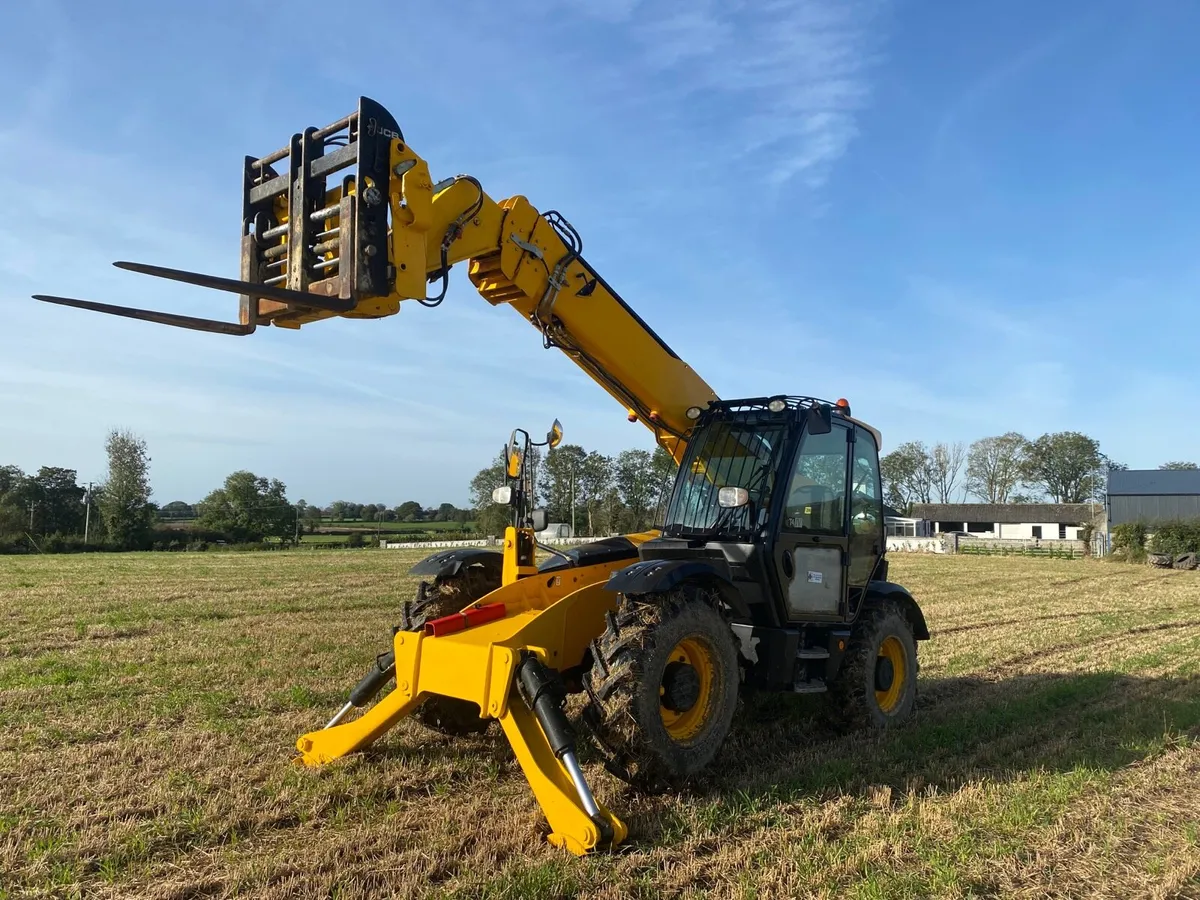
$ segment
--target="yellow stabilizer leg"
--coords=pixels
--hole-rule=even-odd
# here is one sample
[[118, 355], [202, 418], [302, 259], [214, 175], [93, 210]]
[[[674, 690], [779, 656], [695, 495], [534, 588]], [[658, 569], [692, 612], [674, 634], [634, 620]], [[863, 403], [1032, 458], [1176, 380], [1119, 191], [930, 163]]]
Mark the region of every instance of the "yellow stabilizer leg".
[[420, 700], [395, 689], [374, 705], [361, 716], [348, 722], [309, 733], [301, 737], [296, 745], [301, 754], [298, 761], [311, 767], [323, 765], [350, 753], [364, 749], [393, 727], [397, 722], [415, 709]]
[[524, 578], [501, 587], [478, 603], [505, 603], [507, 617], [440, 637], [430, 637], [418, 632], [396, 632], [394, 642], [396, 688], [356, 719], [306, 734], [297, 741], [301, 763], [316, 767], [370, 745], [431, 694], [457, 698], [478, 704], [483, 717], [498, 719], [551, 827], [550, 842], [579, 855], [604, 846], [617, 846], [627, 835], [625, 824], [595, 800], [599, 822], [592, 819], [566, 766], [556, 755], [542, 726], [515, 687], [515, 674], [525, 651], [531, 652], [547, 666], [557, 670], [579, 664], [591, 638], [603, 630], [604, 614], [614, 606], [615, 597], [601, 587], [611, 571], [621, 565], [621, 560], [600, 565], [565, 570], [552, 576]]
[[567, 772], [553, 753], [537, 720], [521, 700], [517, 699], [499, 720], [537, 800], [546, 816], [551, 829], [549, 840], [554, 846], [566, 849], [576, 855], [584, 855], [605, 844], [615, 847], [627, 837], [627, 828], [611, 811], [597, 801], [601, 816], [612, 830], [611, 841], [603, 840], [599, 827], [588, 815]]

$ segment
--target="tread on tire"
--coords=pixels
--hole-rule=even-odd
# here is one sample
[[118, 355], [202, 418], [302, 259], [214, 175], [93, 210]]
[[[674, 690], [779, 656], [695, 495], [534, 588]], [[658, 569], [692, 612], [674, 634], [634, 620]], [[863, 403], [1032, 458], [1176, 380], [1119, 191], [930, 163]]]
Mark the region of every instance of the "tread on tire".
[[[653, 791], [677, 787], [711, 763], [727, 736], [738, 702], [740, 667], [736, 640], [714, 594], [699, 587], [629, 598], [623, 595], [617, 611], [608, 613], [605, 633], [592, 642], [592, 668], [584, 675], [584, 687], [590, 698], [582, 722], [592, 735], [607, 768], [613, 775], [642, 790]], [[692, 724], [672, 725], [686, 737], [672, 737], [663, 714], [667, 666], [680, 665], [671, 655], [685, 644], [702, 655], [708, 680], [692, 704], [677, 715], [683, 718], [700, 702], [704, 712], [691, 716]]]

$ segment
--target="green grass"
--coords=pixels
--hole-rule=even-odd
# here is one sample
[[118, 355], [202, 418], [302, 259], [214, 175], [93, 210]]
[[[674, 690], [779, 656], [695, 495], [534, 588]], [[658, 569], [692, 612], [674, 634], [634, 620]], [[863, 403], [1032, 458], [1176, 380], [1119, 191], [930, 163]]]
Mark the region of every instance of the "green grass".
[[369, 751], [315, 771], [292, 765], [296, 737], [323, 724], [383, 646], [416, 582], [406, 573], [421, 553], [210, 553], [0, 557], [0, 897], [141, 896], [661, 897], [1195, 897], [1200, 863], [1200, 574], [1079, 560], [895, 556], [891, 570], [922, 602], [934, 639], [921, 646], [921, 692], [913, 725], [885, 737], [835, 734], [822, 723], [820, 698], [748, 695], [718, 761], [687, 793], [640, 796], [605, 774], [585, 748], [584, 765], [599, 797], [631, 826], [626, 852], [576, 859], [547, 847], [539, 811], [501, 733], [453, 741], [404, 721]]

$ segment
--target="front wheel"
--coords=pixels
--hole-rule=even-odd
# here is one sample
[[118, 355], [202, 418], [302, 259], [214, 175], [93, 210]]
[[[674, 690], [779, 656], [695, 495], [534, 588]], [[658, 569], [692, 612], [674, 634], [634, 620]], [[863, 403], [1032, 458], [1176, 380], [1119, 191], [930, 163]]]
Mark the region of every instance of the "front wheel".
[[584, 718], [602, 753], [609, 771], [637, 787], [650, 790], [675, 786], [706, 767], [716, 755], [728, 733], [737, 704], [739, 665], [734, 637], [714, 594], [701, 588], [689, 588], [622, 599], [617, 612], [608, 614], [606, 632], [592, 644], [593, 665], [583, 678], [590, 700]]
[[868, 728], [885, 729], [902, 724], [912, 716], [915, 706], [918, 665], [916, 645], [910, 624], [900, 609], [893, 603], [865, 608], [854, 629], [838, 674], [830, 685], [831, 712], [837, 724], [847, 728]]

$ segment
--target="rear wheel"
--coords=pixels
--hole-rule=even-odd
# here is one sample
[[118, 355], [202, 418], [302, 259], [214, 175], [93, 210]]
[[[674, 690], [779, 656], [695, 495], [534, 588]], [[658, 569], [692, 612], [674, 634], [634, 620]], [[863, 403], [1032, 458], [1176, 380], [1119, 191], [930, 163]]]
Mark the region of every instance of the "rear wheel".
[[657, 594], [623, 597], [618, 612], [608, 614], [606, 632], [592, 644], [593, 665], [583, 678], [590, 699], [584, 721], [595, 738], [609, 771], [633, 785], [652, 790], [678, 785], [711, 763], [728, 733], [737, 703], [739, 668], [735, 639], [713, 593], [697, 587]]
[[[457, 574], [421, 583], [418, 587], [414, 600], [402, 604], [400, 629], [406, 631], [420, 631], [428, 621], [457, 612], [501, 586], [501, 574], [480, 566], [463, 567]], [[493, 720], [480, 718], [480, 709], [477, 704], [456, 698], [429, 696], [412, 715], [425, 726], [448, 735], [459, 735], [485, 732]]]
[[830, 685], [831, 712], [838, 724], [851, 728], [888, 728], [901, 724], [911, 718], [915, 705], [918, 666], [916, 646], [910, 623], [896, 605], [888, 603], [866, 608], [856, 624], [838, 674]]

